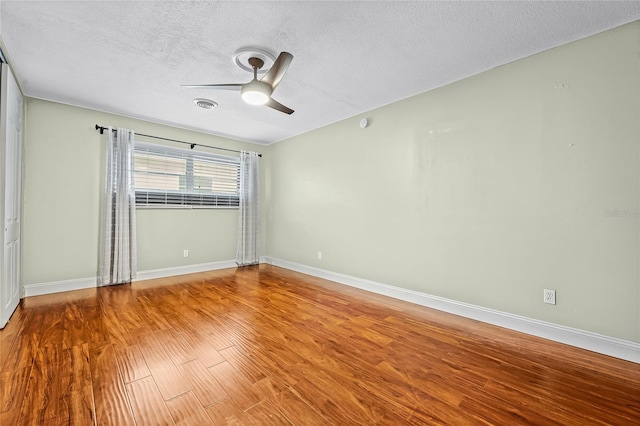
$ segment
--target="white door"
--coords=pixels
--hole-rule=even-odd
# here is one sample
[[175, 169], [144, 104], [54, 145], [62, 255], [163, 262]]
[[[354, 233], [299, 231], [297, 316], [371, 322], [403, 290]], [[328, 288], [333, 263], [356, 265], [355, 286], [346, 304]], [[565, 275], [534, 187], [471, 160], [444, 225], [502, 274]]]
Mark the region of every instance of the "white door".
[[0, 249], [0, 329], [5, 326], [20, 301], [20, 267], [21, 263], [20, 234], [22, 158], [22, 123], [23, 99], [19, 88], [7, 64], [2, 64], [1, 73], [0, 98], [0, 167], [0, 200], [2, 204], [0, 210], [0, 215], [3, 225], [3, 237]]

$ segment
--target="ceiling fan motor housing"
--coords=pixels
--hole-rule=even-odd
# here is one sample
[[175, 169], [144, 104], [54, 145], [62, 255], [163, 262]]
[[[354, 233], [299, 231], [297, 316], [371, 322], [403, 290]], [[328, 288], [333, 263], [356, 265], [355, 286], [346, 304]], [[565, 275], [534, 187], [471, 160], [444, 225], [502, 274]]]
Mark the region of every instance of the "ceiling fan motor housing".
[[250, 104], [255, 105], [264, 105], [269, 99], [272, 93], [272, 87], [268, 84], [264, 82], [254, 79], [254, 80], [244, 85], [241, 90], [241, 95], [244, 101]]

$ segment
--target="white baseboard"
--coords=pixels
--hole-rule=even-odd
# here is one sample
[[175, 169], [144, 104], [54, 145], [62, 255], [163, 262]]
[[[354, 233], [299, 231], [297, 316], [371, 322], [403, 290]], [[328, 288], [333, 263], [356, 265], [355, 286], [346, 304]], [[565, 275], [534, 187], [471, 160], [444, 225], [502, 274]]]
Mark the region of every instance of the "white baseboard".
[[158, 269], [143, 271], [138, 272], [134, 282], [139, 281], [166, 277], [194, 273], [237, 267], [235, 260], [228, 260], [226, 261], [221, 261], [198, 264], [188, 265]]
[[24, 297], [36, 296], [56, 293], [96, 287], [97, 281], [97, 277], [90, 277], [39, 283], [31, 284], [27, 284], [23, 286]]
[[260, 262], [281, 267], [368, 291], [461, 316], [562, 343], [630, 361], [640, 364], [640, 343], [625, 340], [560, 325], [470, 304], [393, 286], [288, 261], [269, 257], [263, 257]]
[[[232, 268], [237, 266], [234, 260], [212, 262], [151, 270], [141, 271], [138, 272], [134, 282], [139, 281], [193, 273], [202, 272], [221, 269]], [[93, 288], [97, 286], [97, 277], [93, 277], [29, 284], [23, 285], [24, 293], [24, 297], [29, 297], [83, 289], [89, 288]]]

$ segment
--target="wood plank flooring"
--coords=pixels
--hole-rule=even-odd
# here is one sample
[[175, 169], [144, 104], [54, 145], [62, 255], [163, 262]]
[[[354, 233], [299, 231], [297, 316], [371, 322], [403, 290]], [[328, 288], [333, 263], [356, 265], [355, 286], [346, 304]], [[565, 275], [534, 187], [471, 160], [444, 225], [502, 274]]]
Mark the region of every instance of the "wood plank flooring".
[[364, 425], [383, 424], [406, 425], [554, 425], [640, 425], [640, 365], [635, 364], [413, 305], [267, 265], [216, 271], [24, 299], [6, 328], [0, 332], [0, 425]]

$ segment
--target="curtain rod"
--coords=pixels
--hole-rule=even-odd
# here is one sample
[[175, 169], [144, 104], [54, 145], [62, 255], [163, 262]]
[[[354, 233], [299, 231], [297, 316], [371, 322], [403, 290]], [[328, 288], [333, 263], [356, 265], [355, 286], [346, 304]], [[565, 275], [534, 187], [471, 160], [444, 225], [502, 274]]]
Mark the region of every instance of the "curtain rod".
[[[190, 145], [191, 150], [196, 146], [199, 146], [213, 149], [226, 151], [231, 152], [240, 153], [241, 151], [201, 144], [173, 139], [161, 137], [139, 133], [135, 133], [135, 135], [147, 137], [157, 139], [174, 142]], [[95, 126], [95, 130], [100, 132], [100, 134], [103, 134], [105, 130], [108, 130], [108, 127], [101, 126], [97, 124]], [[262, 157], [262, 154], [258, 153], [258, 157]], [[116, 129], [112, 129], [112, 131], [116, 131]]]

